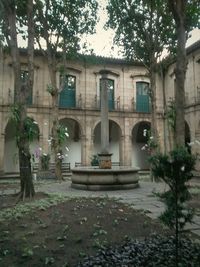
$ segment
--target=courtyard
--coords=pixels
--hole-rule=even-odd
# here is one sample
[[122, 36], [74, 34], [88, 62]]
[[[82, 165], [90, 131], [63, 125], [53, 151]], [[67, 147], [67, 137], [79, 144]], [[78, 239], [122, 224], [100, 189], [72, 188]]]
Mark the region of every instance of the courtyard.
[[[76, 266], [88, 255], [94, 255], [100, 250], [121, 245], [131, 239], [141, 242], [151, 239], [152, 233], [154, 236], [163, 235], [170, 239], [172, 232], [161, 224], [158, 217], [164, 209], [164, 205], [158, 198], [159, 193], [167, 190], [167, 186], [163, 183], [158, 183], [146, 181], [140, 181], [140, 187], [132, 190], [108, 191], [90, 191], [76, 190], [72, 188], [70, 179], [67, 179], [63, 182], [39, 180], [35, 182], [36, 195], [34, 200], [28, 200], [22, 203], [16, 205], [17, 197], [16, 193], [19, 191], [19, 181], [15, 180], [2, 180], [0, 183], [1, 199], [0, 224], [1, 237], [0, 260], [0, 265], [5, 267], [10, 266]], [[190, 183], [190, 191], [193, 195], [189, 205], [195, 209], [194, 223], [186, 225], [184, 234], [196, 243], [200, 242], [200, 185], [198, 181], [192, 180]], [[126, 266], [141, 266], [139, 265], [123, 265]], [[94, 266], [92, 265], [79, 265], [82, 266]]]

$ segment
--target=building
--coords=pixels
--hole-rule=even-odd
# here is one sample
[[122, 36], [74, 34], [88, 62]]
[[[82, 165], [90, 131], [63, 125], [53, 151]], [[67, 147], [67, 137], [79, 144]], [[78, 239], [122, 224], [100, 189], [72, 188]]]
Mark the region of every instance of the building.
[[[146, 142], [146, 138], [143, 133], [145, 129], [150, 129], [150, 107], [148, 90], [149, 80], [145, 67], [136, 62], [132, 63], [119, 59], [88, 56], [67, 61], [66, 84], [60, 94], [59, 105], [59, 121], [68, 128], [69, 137], [63, 148], [64, 162], [70, 162], [72, 168], [77, 163], [84, 165], [90, 165], [91, 157], [99, 152], [100, 148], [100, 82], [101, 78], [100, 71], [103, 69], [108, 71], [109, 97], [109, 128], [110, 152], [113, 153], [112, 160], [126, 166], [138, 166], [142, 169], [148, 169], [148, 151], [142, 149]], [[31, 152], [34, 156], [39, 153], [51, 153], [49, 138], [51, 134], [52, 117], [51, 98], [46, 89], [50, 82], [47, 61], [37, 50], [34, 59], [35, 72], [33, 91], [28, 100], [28, 114], [37, 122], [40, 134], [39, 141], [31, 142]], [[14, 82], [11, 58], [6, 54], [0, 56], [0, 118], [1, 124], [0, 147], [0, 172], [18, 172], [17, 151], [15, 140], [15, 130], [10, 120], [10, 107], [14, 102]], [[200, 41], [188, 48], [188, 68], [186, 82], [186, 117], [187, 141], [200, 140], [200, 45]], [[174, 81], [174, 63], [171, 63], [164, 77], [157, 75], [157, 112], [159, 136], [162, 149], [168, 149], [170, 132], [167, 128], [164, 109], [169, 100], [173, 99]], [[22, 80], [27, 76], [27, 67], [26, 50], [21, 50]], [[58, 87], [60, 82], [60, 71], [56, 74]], [[199, 146], [193, 146], [192, 151], [197, 152]]]

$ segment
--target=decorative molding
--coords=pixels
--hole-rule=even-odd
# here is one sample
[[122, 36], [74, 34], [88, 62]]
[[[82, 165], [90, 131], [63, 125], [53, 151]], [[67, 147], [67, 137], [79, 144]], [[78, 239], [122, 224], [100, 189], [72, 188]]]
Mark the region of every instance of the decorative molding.
[[66, 67], [67, 70], [72, 71], [77, 73], [81, 73], [83, 71], [81, 70], [76, 68], [70, 67]]
[[105, 69], [102, 69], [98, 72], [94, 72], [95, 75], [99, 75], [97, 74], [101, 75], [102, 72], [107, 74], [110, 75], [117, 77], [121, 76], [120, 75], [119, 73], [109, 70]]
[[149, 75], [147, 74], [134, 74], [130, 75], [130, 78], [134, 79], [135, 78], [149, 78]]
[[[21, 62], [21, 64], [22, 70], [24, 68], [28, 68], [28, 63], [25, 62]], [[34, 65], [35, 70], [36, 69], [40, 69], [40, 66], [35, 64]], [[12, 67], [13, 65], [12, 61], [11, 63], [10, 61], [8, 64], [9, 67]]]

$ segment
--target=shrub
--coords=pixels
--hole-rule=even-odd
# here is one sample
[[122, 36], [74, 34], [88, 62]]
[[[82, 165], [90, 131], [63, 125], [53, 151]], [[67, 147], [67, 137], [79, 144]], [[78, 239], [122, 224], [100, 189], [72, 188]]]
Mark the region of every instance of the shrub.
[[40, 158], [41, 160], [41, 170], [44, 171], [49, 170], [50, 155], [48, 154], [43, 153]]

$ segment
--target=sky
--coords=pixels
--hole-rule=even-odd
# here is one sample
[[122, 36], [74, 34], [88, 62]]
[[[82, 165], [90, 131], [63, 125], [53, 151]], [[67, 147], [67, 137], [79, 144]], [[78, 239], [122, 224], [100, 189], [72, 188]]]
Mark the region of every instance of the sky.
[[114, 30], [110, 29], [106, 30], [105, 31], [104, 26], [108, 18], [106, 11], [106, 6], [107, 0], [99, 0], [98, 3], [100, 7], [98, 16], [100, 18], [96, 26], [96, 34], [88, 36], [87, 37], [86, 39], [88, 43], [89, 48], [90, 48], [94, 49], [94, 53], [98, 55], [106, 56], [111, 57], [118, 57], [118, 54], [119, 50], [117, 46], [113, 45], [113, 41], [115, 33]]
[[[100, 19], [97, 24], [96, 29], [96, 34], [87, 37], [87, 39], [89, 47], [94, 49], [94, 53], [98, 55], [110, 57], [123, 57], [120, 54], [118, 47], [115, 45], [113, 45], [113, 41], [115, 33], [113, 29], [106, 30], [104, 29], [104, 25], [107, 20], [108, 16], [107, 16], [105, 8], [106, 6], [107, 0], [101, 0], [97, 2], [100, 4], [99, 15]], [[200, 29], [195, 29], [191, 32], [191, 36], [188, 40], [186, 46], [187, 47], [198, 40], [200, 40]]]
[[[115, 33], [112, 29], [105, 30], [104, 27], [108, 17], [106, 11], [106, 5], [108, 0], [98, 0], [99, 6], [100, 6], [99, 11], [98, 17], [100, 18], [96, 26], [96, 34], [88, 36], [83, 38], [83, 44], [87, 39], [88, 47], [89, 49], [93, 49], [95, 54], [98, 55], [109, 57], [123, 57], [120, 53], [119, 48], [115, 45], [113, 45], [113, 41]], [[195, 42], [195, 41], [200, 40], [200, 29], [196, 29], [192, 31], [191, 37], [188, 41], [186, 46], [188, 46]], [[20, 40], [21, 46], [25, 46], [24, 40]]]

